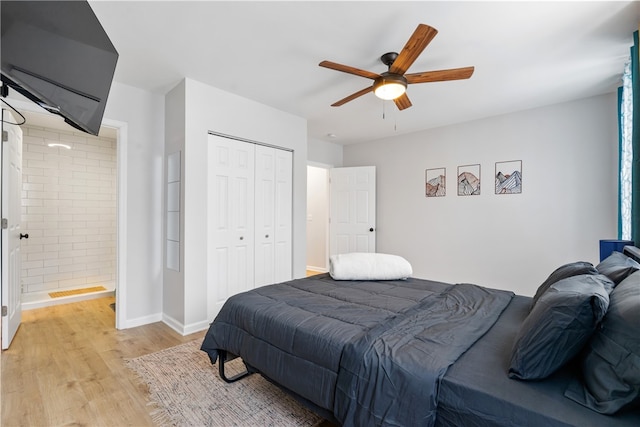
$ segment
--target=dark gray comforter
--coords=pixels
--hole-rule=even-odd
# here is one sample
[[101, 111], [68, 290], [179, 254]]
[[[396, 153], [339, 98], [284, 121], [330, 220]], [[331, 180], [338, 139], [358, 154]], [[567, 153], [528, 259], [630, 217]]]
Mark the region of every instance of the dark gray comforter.
[[493, 290], [467, 284], [453, 285], [418, 279], [378, 282], [338, 282], [325, 275], [262, 287], [231, 297], [209, 328], [202, 345], [214, 364], [221, 349], [242, 357], [244, 361], [270, 379], [319, 407], [332, 411], [339, 422], [345, 425], [432, 425], [435, 420], [439, 382], [449, 366], [468, 348], [491, 327], [514, 295], [510, 292]]
[[384, 425], [389, 426], [430, 426], [435, 425], [439, 382], [449, 366], [493, 325], [510, 301], [513, 293], [493, 290], [469, 284], [459, 284], [434, 295], [386, 324], [379, 325], [345, 347], [339, 373], [334, 409], [336, 417], [343, 425], [364, 426]]

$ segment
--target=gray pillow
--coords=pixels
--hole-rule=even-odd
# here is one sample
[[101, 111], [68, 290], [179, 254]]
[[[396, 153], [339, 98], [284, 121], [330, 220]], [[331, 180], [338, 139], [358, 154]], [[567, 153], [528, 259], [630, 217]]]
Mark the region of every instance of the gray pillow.
[[627, 277], [636, 271], [640, 270], [640, 264], [631, 258], [615, 250], [611, 255], [598, 264], [596, 267], [599, 273], [607, 276], [617, 285]]
[[602, 275], [585, 274], [567, 278], [554, 283], [539, 299], [521, 326], [513, 346], [508, 375], [512, 378], [526, 380], [544, 379], [579, 353], [587, 342], [606, 313], [609, 302], [609, 295], [604, 285], [610, 284], [610, 280]]
[[549, 287], [560, 280], [578, 275], [587, 274], [599, 274], [595, 267], [591, 263], [582, 261], [570, 263], [561, 266], [554, 270], [544, 282], [540, 286], [537, 290], [532, 302], [530, 310], [534, 307], [539, 298], [547, 291]]
[[599, 413], [613, 414], [625, 406], [640, 402], [640, 271], [630, 275], [612, 291], [609, 309], [601, 325], [587, 345], [582, 364], [583, 382], [573, 380], [566, 391], [565, 396]]

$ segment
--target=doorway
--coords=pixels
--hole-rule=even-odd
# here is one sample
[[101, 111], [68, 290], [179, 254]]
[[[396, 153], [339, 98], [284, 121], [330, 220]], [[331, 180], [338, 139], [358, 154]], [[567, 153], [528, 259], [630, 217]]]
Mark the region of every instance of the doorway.
[[117, 143], [115, 129], [101, 128], [99, 137], [82, 133], [66, 125], [59, 118], [54, 121], [47, 117], [33, 113], [26, 113], [27, 120], [21, 127], [23, 133], [22, 216], [21, 227], [28, 238], [22, 240], [22, 308], [25, 310], [114, 295], [116, 272], [116, 223]]
[[[126, 168], [128, 127], [126, 123], [105, 118], [103, 122], [103, 129], [115, 139], [116, 151], [115, 161], [110, 165], [115, 171], [115, 202], [116, 206], [113, 233], [115, 237], [115, 248], [111, 249], [115, 254], [115, 259], [113, 267], [113, 278], [106, 292], [95, 294], [72, 296], [62, 303], [71, 302], [92, 297], [98, 297], [115, 293], [116, 300], [115, 311], [115, 327], [120, 330], [126, 323], [126, 280], [127, 274], [126, 251], [126, 236], [127, 230], [126, 211], [127, 179]], [[13, 99], [10, 103], [28, 118], [32, 124], [37, 122], [39, 126], [55, 129], [59, 128], [70, 129], [60, 118], [45, 112], [33, 103]]]
[[307, 275], [311, 275], [326, 272], [328, 271], [328, 252], [329, 230], [328, 226], [329, 216], [329, 170], [330, 166], [322, 165], [307, 165]]

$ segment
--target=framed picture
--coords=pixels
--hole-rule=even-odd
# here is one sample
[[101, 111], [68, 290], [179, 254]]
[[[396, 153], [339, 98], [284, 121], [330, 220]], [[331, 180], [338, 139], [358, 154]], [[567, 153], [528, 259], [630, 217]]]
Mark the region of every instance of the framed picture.
[[436, 168], [434, 169], [425, 169], [425, 175], [426, 189], [425, 191], [426, 197], [441, 197], [446, 195], [446, 168]]
[[458, 196], [480, 195], [480, 164], [468, 165], [458, 166], [458, 173], [457, 177], [458, 183]]
[[495, 162], [495, 194], [518, 194], [522, 192], [522, 160], [516, 160], [512, 161]]

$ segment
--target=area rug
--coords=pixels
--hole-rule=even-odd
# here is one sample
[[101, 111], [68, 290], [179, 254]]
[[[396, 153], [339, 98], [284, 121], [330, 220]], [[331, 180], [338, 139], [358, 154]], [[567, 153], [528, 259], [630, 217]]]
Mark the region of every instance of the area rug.
[[[127, 366], [136, 373], [149, 389], [152, 420], [159, 426], [285, 426], [315, 426], [321, 424], [323, 419], [302, 406], [291, 397], [259, 375], [254, 374], [234, 383], [229, 384], [220, 379], [217, 370], [217, 364], [212, 366], [206, 353], [199, 350], [201, 339], [136, 358], [127, 360]], [[229, 376], [245, 368], [239, 358], [225, 364], [225, 370]]]

